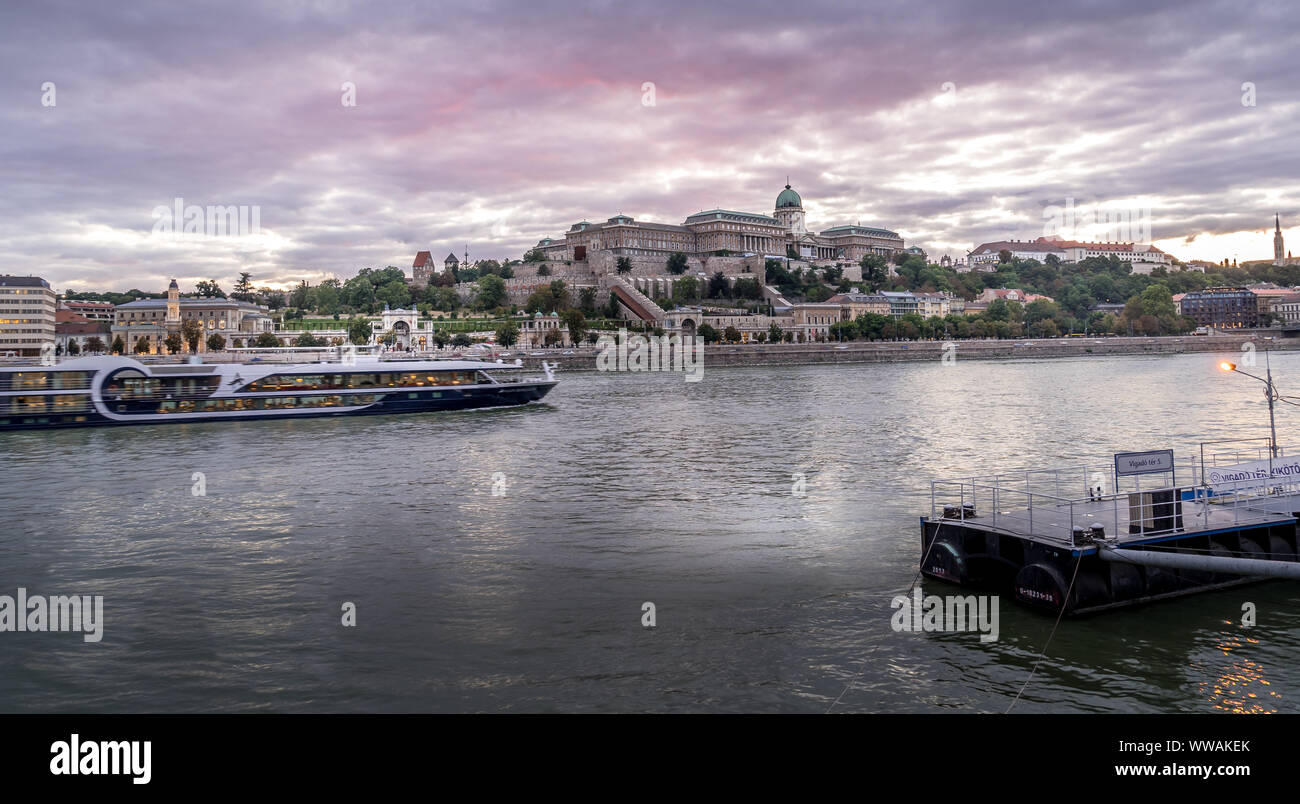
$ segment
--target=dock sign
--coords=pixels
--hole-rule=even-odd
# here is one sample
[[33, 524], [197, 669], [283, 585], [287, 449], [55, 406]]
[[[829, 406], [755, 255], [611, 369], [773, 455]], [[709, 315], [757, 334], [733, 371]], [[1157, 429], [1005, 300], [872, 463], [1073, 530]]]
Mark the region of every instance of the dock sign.
[[1276, 484], [1279, 478], [1288, 483], [1295, 483], [1300, 476], [1300, 458], [1290, 457], [1256, 461], [1228, 466], [1206, 467], [1204, 471], [1205, 479], [1216, 494], [1223, 494], [1266, 487], [1271, 484]]
[[1174, 472], [1174, 461], [1173, 450], [1155, 450], [1157, 451], [1116, 453], [1114, 457], [1115, 465], [1115, 472], [1117, 476], [1125, 476], [1169, 472]]

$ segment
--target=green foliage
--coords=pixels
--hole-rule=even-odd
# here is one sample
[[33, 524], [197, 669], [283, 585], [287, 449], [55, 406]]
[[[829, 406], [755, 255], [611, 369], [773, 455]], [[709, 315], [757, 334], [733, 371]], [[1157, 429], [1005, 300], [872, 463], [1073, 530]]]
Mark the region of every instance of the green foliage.
[[567, 309], [570, 305], [570, 295], [565, 284], [562, 280], [556, 280], [532, 293], [525, 304], [525, 310], [531, 314], [539, 312], [546, 314]]
[[674, 281], [673, 290], [673, 300], [679, 303], [687, 303], [699, 300], [700, 291], [698, 280], [694, 277], [688, 276], [684, 276]]
[[215, 280], [202, 280], [197, 283], [196, 287], [197, 295], [202, 298], [226, 298], [226, 294], [222, 291]]
[[510, 347], [517, 343], [519, 338], [520, 332], [518, 325], [513, 322], [508, 322], [498, 327], [495, 333], [495, 339], [497, 344], [502, 347]]
[[236, 282], [234, 286], [234, 291], [230, 294], [230, 298], [251, 303], [255, 302], [256, 297], [253, 291], [251, 280], [251, 274], [248, 272], [241, 272], [240, 277]]
[[560, 318], [569, 331], [570, 339], [574, 344], [580, 343], [586, 333], [587, 327], [587, 321], [585, 316], [580, 310], [571, 308], [561, 313]]
[[475, 306], [481, 310], [493, 309], [502, 305], [506, 299], [506, 289], [504, 280], [492, 274], [488, 274], [479, 278], [477, 282], [478, 287], [475, 299]]
[[446, 312], [457, 310], [461, 305], [460, 295], [451, 287], [428, 288], [426, 295], [427, 300], [433, 309]]
[[757, 279], [753, 278], [743, 277], [735, 280], [732, 284], [731, 292], [733, 298], [740, 299], [758, 300], [762, 298], [762, 292], [761, 287]]
[[707, 288], [707, 295], [709, 299], [730, 298], [730, 283], [720, 270], [709, 278]]
[[667, 260], [666, 268], [670, 274], [676, 275], [680, 275], [686, 272], [688, 264], [687, 256], [681, 251], [671, 253]]
[[136, 300], [150, 298], [165, 298], [167, 293], [147, 293], [138, 289], [132, 289], [123, 293], [112, 292], [69, 291], [64, 293], [61, 297], [66, 301], [106, 302], [116, 305], [122, 305]]
[[[187, 319], [182, 323], [180, 336], [188, 345], [191, 352], [197, 352], [199, 343], [203, 332], [202, 325], [197, 321], [193, 319]], [[168, 341], [168, 347], [170, 350], [170, 341]], [[180, 349], [174, 349], [173, 354]]]
[[336, 279], [329, 279], [312, 289], [307, 302], [304, 306], [326, 315], [334, 315], [338, 313], [341, 305], [341, 293], [342, 283]]
[[813, 303], [825, 301], [833, 295], [833, 291], [822, 284], [818, 283], [811, 286], [807, 289], [804, 295], [806, 300]]
[[1153, 284], [1128, 300], [1116, 326], [1137, 333], [1150, 335], [1165, 334], [1181, 334], [1191, 330], [1193, 325], [1191, 320], [1178, 315], [1169, 288], [1163, 284]]
[[[410, 292], [405, 282], [405, 272], [391, 265], [381, 269], [363, 268], [356, 276], [351, 278], [338, 289], [339, 296], [338, 303], [353, 310], [365, 313], [377, 313], [385, 303], [394, 308], [407, 306], [411, 300]], [[320, 310], [329, 313], [331, 310]]]
[[351, 319], [347, 327], [349, 340], [352, 344], [360, 346], [369, 344], [372, 334], [373, 328], [370, 321], [362, 318]]
[[376, 288], [375, 295], [377, 307], [385, 305], [391, 309], [400, 309], [407, 308], [412, 301], [410, 290], [403, 279], [394, 279]]

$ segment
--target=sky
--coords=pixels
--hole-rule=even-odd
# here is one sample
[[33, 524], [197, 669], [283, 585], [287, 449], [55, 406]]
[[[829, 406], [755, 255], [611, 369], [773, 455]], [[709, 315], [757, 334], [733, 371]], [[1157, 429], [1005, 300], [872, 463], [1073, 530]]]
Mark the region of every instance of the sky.
[[[667, 224], [715, 207], [769, 214], [787, 178], [800, 193], [813, 231], [851, 222], [892, 229], [931, 255], [962, 255], [981, 242], [1051, 234], [1119, 241], [1140, 233], [1179, 259], [1271, 259], [1273, 216], [1280, 212], [1288, 247], [1300, 254], [1300, 52], [1294, 5], [1287, 2], [781, 2], [364, 2], [5, 2], [0, 15], [0, 273], [44, 276], [57, 290], [162, 290], [171, 276], [185, 289], [213, 277], [227, 289], [242, 270], [258, 285], [286, 286], [393, 264], [409, 270], [416, 251], [510, 259], [581, 220], [602, 221], [619, 213]], [[249, 223], [238, 232], [190, 231], [161, 211], [186, 206], [247, 206]]]

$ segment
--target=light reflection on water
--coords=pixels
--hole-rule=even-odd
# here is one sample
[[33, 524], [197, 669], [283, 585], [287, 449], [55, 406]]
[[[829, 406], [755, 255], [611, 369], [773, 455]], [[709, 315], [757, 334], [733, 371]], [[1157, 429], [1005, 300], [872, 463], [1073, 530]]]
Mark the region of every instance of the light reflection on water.
[[[98, 646], [61, 634], [0, 634], [0, 711], [122, 711], [821, 711], [853, 681], [835, 711], [1004, 711], [1024, 682], [1053, 623], [1004, 601], [998, 643], [980, 643], [976, 635], [895, 634], [888, 602], [910, 584], [918, 561], [918, 516], [929, 512], [929, 478], [1039, 465], [1107, 461], [1113, 451], [1174, 446], [1187, 453], [1199, 440], [1265, 434], [1266, 408], [1256, 383], [1217, 371], [1217, 355], [965, 363], [958, 363], [711, 369], [697, 385], [670, 375], [569, 374], [544, 406], [435, 415], [103, 429], [0, 435], [0, 505], [10, 526], [0, 533], [0, 592], [104, 594], [107, 636]], [[1065, 623], [1015, 711], [1290, 711], [1300, 619], [1295, 587], [1278, 581]], [[1279, 377], [1300, 376], [1300, 356], [1278, 354], [1272, 364]], [[357, 628], [340, 627], [341, 602], [357, 603]], [[1256, 628], [1237, 626], [1246, 600], [1259, 608]], [[658, 628], [640, 626], [644, 601], [657, 604]], [[191, 474], [206, 473], [207, 497], [190, 496]], [[791, 494], [793, 474], [806, 474], [806, 497]], [[507, 494], [491, 496], [495, 472], [505, 473]], [[1278, 416], [1283, 434], [1295, 430], [1285, 409]], [[926, 580], [927, 594], [957, 590]]]

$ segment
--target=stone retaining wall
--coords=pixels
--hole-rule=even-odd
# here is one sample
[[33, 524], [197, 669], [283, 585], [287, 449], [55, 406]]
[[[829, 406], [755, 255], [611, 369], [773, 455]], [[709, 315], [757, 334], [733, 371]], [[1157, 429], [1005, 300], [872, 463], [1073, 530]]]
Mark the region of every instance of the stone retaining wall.
[[[983, 341], [979, 340], [953, 341], [952, 355], [958, 360], [1089, 357], [1154, 354], [1217, 353], [1230, 360], [1243, 354], [1242, 345], [1252, 339], [1238, 336], [1199, 337], [1186, 336], [1153, 338], [1067, 338], [1020, 341]], [[712, 344], [704, 349], [704, 366], [803, 365], [825, 363], [871, 363], [940, 360], [945, 355], [945, 341], [919, 342], [855, 342], [843, 344], [840, 350], [835, 344], [732, 345]], [[541, 361], [558, 362], [563, 370], [595, 370], [596, 349], [584, 346], [573, 355], [563, 355], [559, 349], [542, 357], [523, 356], [526, 364], [535, 365]], [[1254, 341], [1259, 351], [1266, 346], [1273, 351], [1300, 351], [1300, 338], [1268, 342]]]

